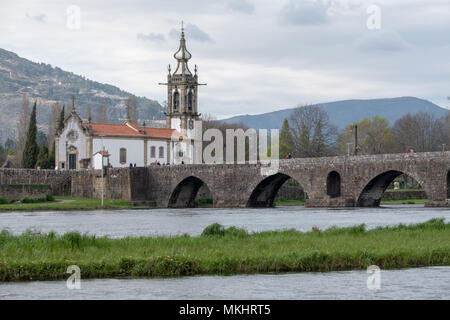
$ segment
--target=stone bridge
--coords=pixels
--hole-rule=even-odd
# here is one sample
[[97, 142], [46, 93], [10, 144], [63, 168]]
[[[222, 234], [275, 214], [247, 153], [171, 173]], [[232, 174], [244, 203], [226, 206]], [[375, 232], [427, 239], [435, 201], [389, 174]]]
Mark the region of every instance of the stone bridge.
[[[450, 188], [450, 152], [434, 152], [430, 153], [367, 155], [318, 158], [304, 158], [280, 160], [278, 170], [269, 174], [261, 174], [268, 164], [231, 164], [160, 166], [151, 166], [143, 168], [120, 168], [107, 170], [104, 181], [106, 198], [122, 199], [138, 203], [150, 203], [158, 207], [192, 207], [198, 190], [204, 183], [209, 188], [215, 207], [268, 207], [273, 205], [276, 194], [284, 182], [291, 178], [297, 181], [303, 188], [307, 196], [307, 207], [331, 207], [378, 206], [385, 190], [396, 177], [402, 174], [406, 174], [413, 178], [423, 187], [428, 199], [427, 206], [450, 206]], [[66, 171], [71, 177], [71, 192], [72, 196], [99, 197], [101, 190], [101, 171], [89, 170], [78, 171]], [[4, 169], [0, 174], [0, 183], [4, 183], [1, 179]]]

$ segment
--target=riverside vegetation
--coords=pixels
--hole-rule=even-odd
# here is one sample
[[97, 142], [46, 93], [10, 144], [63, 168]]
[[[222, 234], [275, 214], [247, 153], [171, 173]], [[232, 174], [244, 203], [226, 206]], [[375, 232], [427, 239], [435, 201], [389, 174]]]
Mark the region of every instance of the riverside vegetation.
[[67, 279], [67, 266], [77, 265], [81, 268], [81, 278], [154, 277], [200, 275], [222, 275], [255, 273], [329, 271], [363, 269], [374, 264], [383, 269], [450, 265], [450, 223], [445, 223], [443, 219], [433, 219], [426, 222], [414, 225], [401, 225], [366, 230], [364, 225], [345, 228], [332, 228], [322, 231], [315, 228], [307, 233], [291, 230], [249, 233], [245, 230], [234, 227], [226, 228], [218, 224], [207, 226], [201, 235], [192, 237], [188, 235], [152, 237], [131, 237], [116, 239], [81, 234], [74, 232], [59, 235], [53, 232], [46, 234], [37, 234], [30, 231], [15, 236], [4, 229], [0, 234], [0, 281]]
[[5, 200], [0, 199], [0, 211], [23, 211], [46, 210], [84, 210], [107, 209], [121, 209], [142, 208], [140, 207], [132, 206], [128, 201], [120, 200], [104, 199], [104, 207], [101, 206], [101, 199], [82, 198], [78, 198], [66, 196], [50, 196], [45, 199], [36, 199], [38, 200], [25, 199], [20, 202], [9, 203]]

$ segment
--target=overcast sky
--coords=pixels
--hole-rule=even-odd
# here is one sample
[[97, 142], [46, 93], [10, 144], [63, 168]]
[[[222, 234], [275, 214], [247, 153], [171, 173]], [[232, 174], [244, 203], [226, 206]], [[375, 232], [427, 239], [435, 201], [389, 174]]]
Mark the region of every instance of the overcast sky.
[[[172, 54], [178, 49], [180, 21], [184, 20], [188, 49], [192, 55], [190, 69], [197, 63], [200, 81], [208, 84], [199, 90], [199, 112], [222, 117], [234, 115], [263, 113], [307, 103], [316, 103], [347, 99], [416, 96], [446, 107], [450, 104], [446, 99], [450, 94], [450, 0], [380, 0], [376, 1], [354, 0], [287, 0], [283, 1], [263, 0], [193, 0], [189, 1], [161, 0], [134, 1], [104, 0], [66, 1], [62, 0], [42, 1], [0, 0], [0, 47], [36, 62], [44, 62], [100, 82], [112, 84], [135, 94], [160, 101], [166, 100], [166, 88], [157, 84], [166, 80], [167, 64], [176, 65]], [[76, 5], [81, 11], [79, 25], [76, 13], [70, 5]], [[374, 11], [373, 4], [378, 5], [381, 20]]]

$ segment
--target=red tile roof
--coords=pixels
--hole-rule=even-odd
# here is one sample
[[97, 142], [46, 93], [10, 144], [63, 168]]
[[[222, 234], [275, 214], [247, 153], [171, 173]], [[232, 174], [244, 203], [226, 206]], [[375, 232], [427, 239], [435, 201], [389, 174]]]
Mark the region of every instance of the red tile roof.
[[[92, 123], [83, 123], [83, 126], [86, 127], [90, 126], [92, 130], [93, 135], [117, 136], [138, 137], [147, 137], [154, 138], [171, 139], [172, 137], [177, 138], [187, 138], [182, 136], [180, 132], [176, 131], [175, 129], [163, 128], [157, 128], [141, 127], [131, 121], [127, 121], [122, 124], [114, 124]], [[130, 125], [129, 127], [127, 123]]]

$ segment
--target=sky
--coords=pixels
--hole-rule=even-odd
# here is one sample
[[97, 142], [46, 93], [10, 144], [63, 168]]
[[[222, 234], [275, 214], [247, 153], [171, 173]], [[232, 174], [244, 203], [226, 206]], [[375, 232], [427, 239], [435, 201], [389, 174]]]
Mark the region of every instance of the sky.
[[190, 70], [198, 65], [199, 81], [208, 85], [199, 88], [199, 112], [222, 118], [235, 115], [264, 113], [310, 103], [317, 103], [348, 99], [362, 99], [413, 96], [429, 100], [443, 107], [449, 107], [450, 83], [450, 0], [286, 0], [282, 1], [264, 0], [149, 0], [145, 1], [93, 0], [76, 1], [0, 0], [0, 47], [36, 62], [43, 62], [86, 77], [92, 80], [117, 86], [134, 94], [163, 102], [167, 97], [166, 87], [157, 84], [166, 81], [168, 63], [174, 68], [177, 64], [172, 54], [178, 50], [181, 21], [184, 21], [187, 46], [192, 55]]

